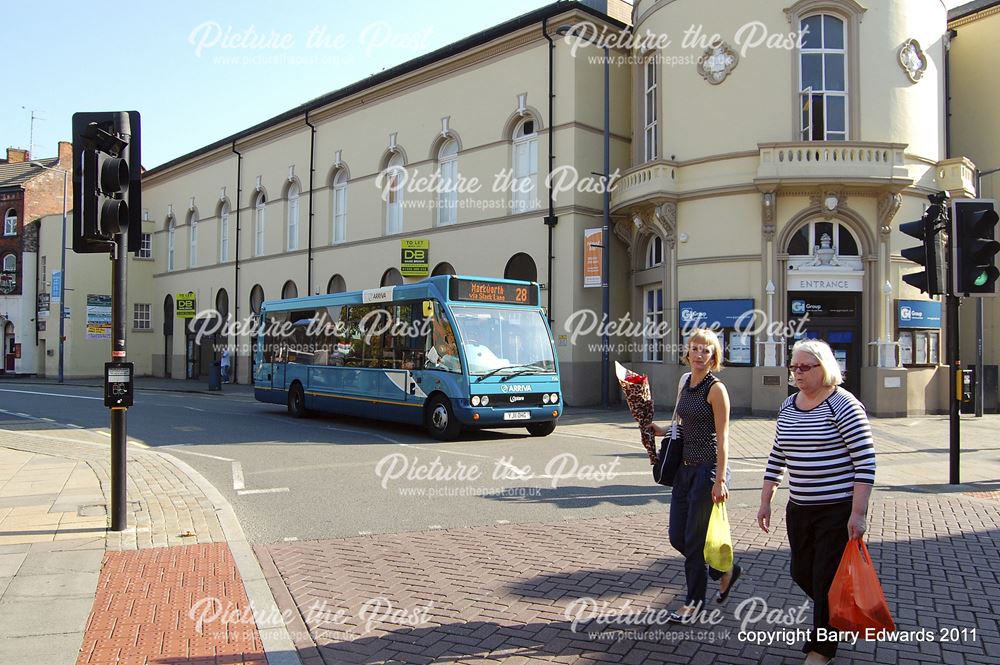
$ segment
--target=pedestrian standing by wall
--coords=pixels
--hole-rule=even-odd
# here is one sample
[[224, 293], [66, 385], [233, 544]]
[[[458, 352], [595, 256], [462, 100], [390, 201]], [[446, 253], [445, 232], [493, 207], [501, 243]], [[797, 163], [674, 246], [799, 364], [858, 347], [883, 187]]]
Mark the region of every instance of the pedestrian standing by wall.
[[230, 371], [231, 363], [230, 352], [228, 347], [223, 350], [220, 363], [221, 369], [221, 379], [222, 383], [230, 383]]
[[[677, 472], [672, 488], [669, 518], [669, 539], [672, 546], [684, 555], [687, 592], [684, 606], [669, 616], [672, 622], [681, 622], [704, 607], [708, 577], [719, 581], [719, 591], [715, 597], [716, 603], [725, 601], [742, 573], [742, 567], [736, 564], [730, 572], [724, 573], [706, 566], [704, 551], [708, 525], [714, 503], [724, 502], [729, 497], [728, 442], [730, 406], [729, 396], [724, 384], [711, 373], [720, 369], [722, 362], [722, 349], [717, 335], [709, 329], [696, 329], [689, 338], [684, 359], [691, 369], [690, 375], [678, 393], [677, 412], [683, 444], [682, 463]], [[653, 423], [653, 430], [658, 435], [667, 435], [669, 428]]]
[[817, 640], [816, 628], [832, 629], [829, 624], [828, 592], [849, 539], [859, 539], [865, 534], [868, 505], [875, 474], [875, 455], [870, 426], [864, 407], [852, 394], [839, 387], [842, 381], [840, 368], [829, 346], [819, 340], [804, 340], [794, 344], [790, 368], [799, 391], [785, 400], [779, 411], [775, 439], [765, 473], [757, 521], [762, 530], [769, 533], [771, 522], [771, 503], [786, 468], [789, 476], [790, 495], [786, 511], [792, 578], [814, 602], [814, 627], [802, 650], [807, 654], [803, 665], [821, 665], [832, 662], [838, 647], [838, 642]]

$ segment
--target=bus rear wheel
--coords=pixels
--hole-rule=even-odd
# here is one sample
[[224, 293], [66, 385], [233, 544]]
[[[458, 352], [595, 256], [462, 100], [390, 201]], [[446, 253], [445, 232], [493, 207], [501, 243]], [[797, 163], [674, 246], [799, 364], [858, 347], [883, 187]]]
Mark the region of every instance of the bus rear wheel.
[[446, 397], [438, 395], [431, 400], [426, 415], [426, 426], [430, 435], [439, 440], [452, 440], [458, 437], [462, 427], [455, 417], [449, 401]]
[[289, 389], [288, 400], [288, 412], [292, 417], [301, 418], [307, 414], [304, 402], [304, 392], [300, 383], [296, 383]]
[[556, 421], [549, 421], [545, 422], [532, 423], [525, 426], [531, 436], [540, 437], [547, 436], [553, 432], [556, 426]]

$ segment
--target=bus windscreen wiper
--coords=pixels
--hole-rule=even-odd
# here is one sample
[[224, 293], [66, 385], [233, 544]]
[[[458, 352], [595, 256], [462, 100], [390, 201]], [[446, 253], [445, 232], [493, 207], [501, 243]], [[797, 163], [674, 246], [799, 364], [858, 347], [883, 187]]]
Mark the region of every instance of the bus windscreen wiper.
[[[523, 367], [534, 367], [534, 365], [522, 364], [516, 364], [512, 365], [504, 366], [493, 369], [475, 379], [477, 384], [483, 380], [496, 374], [501, 371]], [[514, 376], [518, 374], [513, 374], [510, 376]], [[504, 380], [510, 377], [504, 377]]]

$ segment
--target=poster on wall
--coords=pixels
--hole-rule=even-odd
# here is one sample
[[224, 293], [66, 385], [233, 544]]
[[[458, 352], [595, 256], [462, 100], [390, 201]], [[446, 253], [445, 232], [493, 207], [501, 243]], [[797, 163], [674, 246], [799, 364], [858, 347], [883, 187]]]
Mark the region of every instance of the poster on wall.
[[102, 294], [88, 294], [86, 310], [86, 339], [91, 340], [111, 339], [111, 333], [112, 323], [111, 319], [112, 303], [111, 296]]
[[584, 230], [584, 259], [583, 263], [584, 275], [583, 286], [587, 288], [594, 287], [602, 287], [602, 250], [603, 228], [593, 228]]

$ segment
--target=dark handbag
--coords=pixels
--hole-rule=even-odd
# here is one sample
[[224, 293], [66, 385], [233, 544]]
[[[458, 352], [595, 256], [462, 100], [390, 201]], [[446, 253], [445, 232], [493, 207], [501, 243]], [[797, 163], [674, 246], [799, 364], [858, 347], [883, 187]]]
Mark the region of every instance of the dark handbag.
[[653, 478], [656, 483], [666, 486], [672, 486], [676, 473], [682, 462], [683, 442], [682, 438], [666, 437], [662, 440], [658, 453], [657, 462], [653, 467]]
[[662, 440], [658, 453], [656, 462], [653, 466], [653, 478], [656, 483], [670, 487], [673, 483], [676, 473], [682, 462], [683, 440], [678, 429], [677, 412], [677, 407], [683, 387], [690, 373], [686, 373], [681, 377], [671, 423], [670, 434]]

